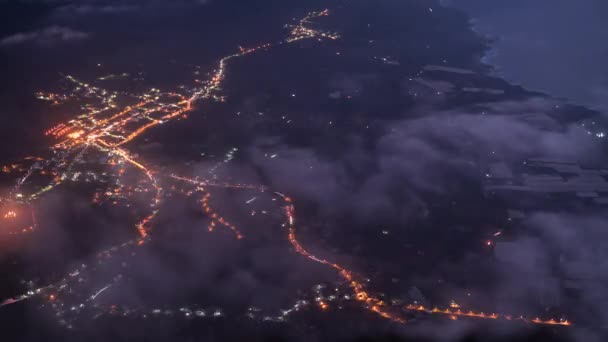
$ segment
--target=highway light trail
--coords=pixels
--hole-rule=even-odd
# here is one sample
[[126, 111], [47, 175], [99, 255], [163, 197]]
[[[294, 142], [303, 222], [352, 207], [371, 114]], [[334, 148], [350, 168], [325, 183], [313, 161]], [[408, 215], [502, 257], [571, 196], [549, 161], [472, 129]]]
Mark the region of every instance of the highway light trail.
[[565, 319], [556, 320], [552, 319], [543, 320], [537, 317], [531, 319], [523, 316], [515, 316], [507, 314], [487, 313], [462, 310], [460, 309], [449, 308], [441, 309], [436, 307], [428, 308], [418, 305], [409, 304], [404, 308], [408, 310], [438, 315], [445, 315], [453, 319], [460, 317], [463, 317], [492, 320], [506, 320], [508, 321], [517, 320], [528, 323], [551, 325], [569, 326], [573, 323]]
[[[447, 309], [429, 309], [416, 305], [398, 306], [388, 304], [355, 272], [344, 265], [318, 257], [305, 248], [298, 239], [296, 227], [296, 209], [293, 200], [284, 193], [270, 191], [267, 186], [225, 182], [215, 179], [186, 178], [163, 170], [145, 161], [127, 148], [148, 131], [171, 121], [185, 118], [186, 114], [194, 110], [198, 101], [209, 100], [223, 102], [225, 98], [221, 93], [231, 60], [283, 45], [307, 39], [334, 40], [339, 38], [338, 34], [314, 28], [316, 19], [330, 15], [328, 10], [310, 13], [294, 25], [288, 26], [290, 34], [287, 38], [274, 44], [264, 44], [251, 48], [240, 48], [238, 52], [221, 58], [207, 80], [180, 93], [152, 89], [142, 94], [130, 96], [131, 104], [121, 105], [118, 99], [119, 93], [103, 89], [78, 80], [70, 75], [65, 78], [76, 87], [68, 94], [37, 93], [37, 97], [57, 105], [76, 98], [94, 99], [98, 104], [94, 106], [81, 106], [84, 112], [68, 122], [55, 125], [44, 133], [51, 141], [49, 158], [29, 157], [22, 163], [3, 166], [2, 171], [8, 174], [19, 174], [16, 184], [6, 198], [0, 198], [0, 235], [8, 222], [18, 221], [23, 214], [20, 209], [31, 208], [31, 229], [11, 230], [11, 233], [25, 233], [44, 223], [36, 222], [33, 203], [45, 194], [66, 183], [83, 181], [98, 184], [103, 176], [112, 180], [114, 186], [109, 190], [96, 192], [92, 203], [118, 203], [122, 198], [126, 201], [135, 193], [146, 194], [147, 207], [135, 220], [136, 237], [121, 244], [97, 253], [94, 267], [99, 267], [129, 253], [154, 238], [153, 224], [159, 215], [165, 194], [176, 192], [168, 183], [182, 182], [189, 186], [186, 193], [197, 197], [199, 208], [209, 220], [206, 231], [213, 232], [219, 226], [225, 227], [238, 241], [255, 232], [245, 233], [212, 206], [212, 189], [257, 191], [256, 195], [246, 202], [247, 206], [263, 196], [277, 196], [279, 205], [276, 209], [285, 219], [285, 240], [300, 256], [334, 270], [351, 292], [340, 297], [335, 294], [324, 296], [318, 288], [313, 301], [321, 311], [331, 310], [333, 303], [339, 299], [354, 301], [370, 312], [393, 322], [402, 324], [407, 322], [406, 315], [418, 312], [456, 317], [511, 320], [510, 315], [486, 314]], [[118, 306], [107, 307], [96, 304], [98, 297], [118, 286], [122, 279], [118, 276], [101, 289], [88, 289], [90, 294], [79, 299], [71, 299], [73, 295], [72, 287], [79, 287], [86, 274], [92, 272], [93, 265], [84, 264], [56, 282], [30, 290], [26, 293], [3, 301], [0, 307], [35, 297], [42, 298], [61, 317], [71, 312], [78, 313], [93, 307], [97, 315], [137, 311]], [[180, 308], [185, 317], [218, 317], [223, 315], [222, 309]], [[261, 320], [284, 321], [289, 314], [309, 305], [309, 300], [298, 300], [294, 305], [277, 316], [264, 315]], [[103, 159], [106, 172], [88, 172], [81, 169], [93, 152], [98, 159]], [[511, 319], [537, 324], [566, 326], [572, 324], [565, 320], [527, 318], [519, 317]], [[120, 177], [130, 170], [137, 170], [139, 183], [125, 184]], [[31, 186], [33, 176], [45, 180], [44, 186]], [[258, 310], [252, 309], [246, 315], [258, 318]], [[156, 315], [162, 312], [154, 308], [149, 314]], [[66, 302], [72, 302], [68, 309]], [[65, 325], [71, 324], [62, 319]]]
[[355, 279], [353, 272], [336, 263], [331, 262], [317, 257], [306, 250], [296, 238], [295, 217], [295, 208], [290, 197], [285, 196], [281, 196], [285, 203], [285, 212], [289, 226], [288, 230], [289, 232], [288, 237], [289, 241], [297, 253], [316, 262], [333, 268], [348, 282], [353, 291], [353, 294], [358, 301], [364, 303], [365, 307], [370, 310], [387, 319], [400, 323], [406, 323], [405, 319], [396, 315], [385, 308], [384, 302], [374, 296], [370, 296], [366, 291], [363, 283]]

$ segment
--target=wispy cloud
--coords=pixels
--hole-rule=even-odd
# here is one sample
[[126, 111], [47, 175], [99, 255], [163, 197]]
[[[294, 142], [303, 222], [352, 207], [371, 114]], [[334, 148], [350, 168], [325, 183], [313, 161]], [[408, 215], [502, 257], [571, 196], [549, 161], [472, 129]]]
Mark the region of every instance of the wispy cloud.
[[[70, 1], [62, 2], [61, 6], [57, 8], [57, 13], [65, 15], [78, 15], [101, 14], [117, 14], [131, 12], [148, 8], [162, 6], [187, 5], [191, 4], [196, 5], [207, 5], [211, 0], [178, 0], [168, 1], [146, 0], [128, 0], [124, 1], [102, 0], [82, 0], [80, 1]], [[54, 0], [50, 0], [50, 2], [55, 2]]]
[[0, 46], [3, 47], [23, 44], [28, 43], [33, 43], [43, 45], [53, 44], [63, 42], [83, 40], [89, 37], [89, 34], [84, 32], [61, 26], [50, 26], [43, 29], [32, 31], [16, 33], [5, 37], [0, 40]]
[[59, 11], [64, 14], [116, 14], [120, 13], [131, 12], [139, 9], [140, 7], [134, 4], [71, 4], [59, 8]]

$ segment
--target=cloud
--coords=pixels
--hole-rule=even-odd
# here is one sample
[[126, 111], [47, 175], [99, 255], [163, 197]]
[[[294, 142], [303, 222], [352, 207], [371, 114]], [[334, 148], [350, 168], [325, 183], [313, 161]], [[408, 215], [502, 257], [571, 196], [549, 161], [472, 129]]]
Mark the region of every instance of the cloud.
[[89, 37], [89, 34], [84, 32], [61, 26], [50, 26], [43, 29], [33, 31], [17, 33], [3, 38], [0, 41], [0, 46], [11, 46], [29, 43], [33, 43], [41, 45], [50, 45], [58, 43], [83, 40]]
[[[394, 126], [394, 131], [380, 140], [380, 145], [388, 154], [401, 154], [406, 160], [415, 152], [425, 153], [424, 159], [446, 159], [445, 162], [450, 162], [456, 158], [465, 161], [469, 158], [486, 158], [495, 157], [508, 159], [523, 158], [536, 156], [553, 157], [572, 160], [583, 158], [593, 152], [594, 142], [585, 131], [577, 126], [569, 126], [559, 130], [547, 130], [530, 123], [529, 118], [515, 115], [480, 115], [454, 111], [448, 111], [410, 121], [405, 121]], [[439, 150], [450, 153], [443, 156], [436, 156]]]
[[131, 12], [139, 9], [140, 7], [134, 4], [119, 4], [115, 5], [109, 4], [71, 4], [59, 8], [58, 11], [65, 14], [116, 14], [120, 13]]
[[[276, 188], [316, 203], [325, 213], [348, 212], [362, 222], [372, 221], [379, 218], [399, 217], [402, 221], [417, 215], [425, 215], [425, 198], [450, 195], [470, 190], [471, 184], [479, 184], [482, 161], [497, 159], [514, 162], [533, 157], [555, 158], [565, 160], [589, 160], [598, 157], [600, 146], [584, 130], [575, 125], [561, 125], [549, 115], [553, 109], [553, 101], [533, 98], [526, 100], [484, 104], [485, 114], [476, 114], [464, 108], [449, 110], [419, 109], [419, 117], [386, 122], [386, 133], [378, 138], [372, 147], [365, 147], [360, 137], [351, 137], [348, 146], [337, 155], [330, 155], [325, 151], [304, 147], [291, 147], [277, 140], [261, 140], [249, 151], [252, 162]], [[268, 158], [275, 153], [276, 158]]]
[[126, 1], [122, 2], [108, 1], [86, 1], [74, 2], [60, 7], [56, 10], [59, 14], [68, 15], [72, 15], [76, 14], [80, 15], [97, 14], [118, 14], [136, 11], [149, 7], [158, 6], [189, 5], [187, 4], [198, 5], [205, 5], [211, 2], [208, 0], [183, 0], [167, 2], [147, 0], [149, 1]]
[[[279, 189], [291, 190], [294, 196], [298, 196], [312, 200], [323, 207], [329, 207], [343, 196], [340, 179], [347, 179], [345, 172], [340, 164], [324, 160], [318, 157], [313, 150], [304, 148], [291, 148], [275, 139], [271, 139], [258, 142], [250, 151], [250, 157], [255, 165], [261, 168], [262, 172], [269, 173], [269, 181]], [[271, 151], [279, 158], [268, 158], [266, 151]]]
[[[333, 154], [316, 147], [292, 146], [278, 139], [261, 140], [248, 151], [251, 161], [274, 188], [293, 195], [299, 203], [306, 202], [315, 204], [324, 224], [320, 232], [342, 236], [356, 229], [376, 229], [379, 225], [392, 227], [391, 234], [397, 239], [400, 227], [418, 226], [418, 222], [436, 222], [438, 201], [451, 201], [463, 193], [473, 199], [480, 186], [483, 161], [498, 159], [516, 163], [526, 158], [541, 157], [565, 160], [592, 160], [601, 155], [599, 142], [575, 124], [563, 124], [553, 117], [557, 102], [548, 98], [533, 97], [528, 99], [477, 104], [472, 108], [441, 110], [431, 107], [419, 108], [411, 113], [411, 118], [383, 122], [385, 132], [370, 144], [364, 144], [362, 137], [351, 136], [345, 148]], [[582, 301], [572, 300], [560, 287], [560, 276], [572, 272], [591, 274], [606, 274], [605, 255], [595, 255], [600, 261], [591, 259], [585, 251], [598, 250], [598, 241], [605, 241], [608, 236], [602, 235], [607, 222], [603, 216], [551, 213], [535, 213], [525, 223], [524, 235], [513, 240], [511, 260], [497, 264], [492, 259], [473, 251], [456, 260], [440, 260], [429, 274], [404, 271], [403, 278], [424, 289], [425, 284], [435, 284], [440, 276], [456, 298], [467, 292], [474, 292], [474, 298], [486, 298], [485, 304], [502, 312], [550, 315], [566, 314], [567, 318], [586, 321], [572, 333], [578, 341], [599, 339], [595, 333], [598, 321], [605, 325], [606, 317], [599, 310], [608, 304], [603, 289], [606, 280], [579, 283]], [[483, 287], [463, 288], [462, 279], [446, 276], [461, 274], [474, 267], [484, 274]], [[481, 334], [482, 329], [478, 324], [460, 326], [448, 336], [432, 336], [440, 340], [454, 341], [468, 334]], [[358, 255], [357, 263], [371, 263], [373, 269], [386, 267], [373, 264], [381, 261], [377, 254]], [[513, 329], [497, 327], [486, 334], [514, 336]], [[561, 254], [568, 257], [559, 272], [554, 271]], [[428, 337], [428, 328], [435, 323], [426, 323], [420, 334]], [[563, 305], [557, 310], [554, 298]], [[340, 218], [347, 217], [350, 224], [345, 224]], [[547, 307], [552, 307], [552, 312], [542, 312]]]
[[[602, 244], [608, 239], [608, 232], [605, 228], [608, 224], [608, 217], [603, 212], [572, 213], [560, 212], [536, 212], [530, 214], [524, 223], [526, 234], [509, 243], [509, 249], [513, 256], [512, 261], [497, 269], [503, 275], [499, 292], [517, 292], [521, 298], [529, 298], [531, 302], [538, 299], [533, 297], [545, 291], [541, 287], [545, 286], [550, 279], [560, 279], [559, 286], [555, 286], [559, 305], [569, 314], [578, 318], [580, 328], [573, 332], [579, 341], [601, 341], [600, 336], [592, 332], [596, 327], [608, 325], [608, 314], [604, 311], [608, 303], [608, 295], [605, 290], [608, 285], [608, 254]], [[567, 295], [566, 291], [578, 293], [577, 300], [572, 300], [571, 295]]]

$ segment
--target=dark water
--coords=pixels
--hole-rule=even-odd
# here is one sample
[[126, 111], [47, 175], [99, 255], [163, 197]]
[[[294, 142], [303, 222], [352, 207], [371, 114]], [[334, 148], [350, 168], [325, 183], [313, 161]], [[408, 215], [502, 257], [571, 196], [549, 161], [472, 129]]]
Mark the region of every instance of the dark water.
[[604, 111], [608, 110], [608, 74], [605, 62], [608, 57], [608, 46], [605, 42], [608, 35], [608, 27], [605, 23], [608, 15], [608, 2], [600, 0], [584, 0], [578, 1], [558, 0], [554, 1], [532, 0], [501, 1], [497, 0], [443, 0], [444, 4], [464, 10], [472, 17], [475, 28], [479, 33], [497, 38], [492, 50], [487, 54], [485, 61], [495, 66], [501, 76], [514, 83], [520, 84], [528, 89], [546, 92], [554, 96], [565, 98], [574, 103], [585, 105]]

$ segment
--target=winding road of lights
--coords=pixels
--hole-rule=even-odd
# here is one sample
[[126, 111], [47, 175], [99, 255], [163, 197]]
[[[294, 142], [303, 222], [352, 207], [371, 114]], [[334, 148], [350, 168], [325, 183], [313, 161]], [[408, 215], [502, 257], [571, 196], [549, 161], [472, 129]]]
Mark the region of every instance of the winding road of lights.
[[[104, 306], [95, 302], [98, 298], [122, 281], [119, 274], [106, 285], [80, 297], [79, 301], [71, 300], [74, 290], [90, 270], [115, 258], [119, 258], [153, 238], [153, 224], [161, 208], [163, 194], [180, 192], [198, 198], [200, 209], [210, 220], [206, 230], [213, 233], [219, 226], [228, 229], [238, 240], [246, 238], [245, 234], [212, 206], [212, 188], [255, 191], [272, 194], [286, 220], [283, 225], [286, 229], [287, 241], [298, 254], [312, 261], [334, 269], [350, 290], [350, 294], [324, 294], [321, 286], [317, 287], [312, 300], [299, 299], [291, 308], [284, 310], [278, 315], [263, 315], [257, 308], [250, 308], [245, 315], [264, 321], [285, 321], [290, 314], [314, 303], [321, 311], [328, 311], [337, 300], [354, 300], [364, 308], [386, 319], [401, 324], [407, 323], [406, 314], [423, 313], [458, 318], [518, 320], [534, 324], [570, 326], [571, 322], [563, 320], [517, 317], [504, 314], [487, 314], [457, 309], [427, 308], [415, 305], [397, 306], [387, 304], [369, 288], [367, 281], [345, 266], [316, 256], [307, 250], [297, 239], [295, 205], [291, 198], [280, 192], [272, 192], [264, 186], [226, 183], [214, 180], [201, 180], [161, 173], [127, 149], [128, 145], [135, 141], [147, 131], [170, 121], [186, 118], [186, 114], [194, 109], [196, 103], [207, 100], [223, 102], [226, 98], [220, 94], [230, 60], [305, 39], [334, 40], [339, 38], [338, 34], [314, 28], [316, 19], [329, 15], [328, 9], [317, 12], [311, 12], [290, 27], [290, 36], [274, 44], [265, 44], [250, 48], [240, 48], [238, 52], [221, 58], [207, 80], [196, 82], [197, 86], [184, 93], [162, 92], [156, 88], [135, 97], [133, 104], [122, 107], [115, 101], [120, 93], [102, 89], [78, 80], [70, 75], [65, 78], [74, 85], [74, 90], [68, 94], [36, 93], [37, 98], [59, 105], [74, 98], [96, 99], [97, 105], [83, 106], [83, 112], [68, 122], [58, 124], [43, 133], [53, 141], [50, 147], [52, 158], [26, 157], [23, 162], [4, 166], [1, 171], [8, 174], [21, 174], [7, 198], [0, 198], [0, 234], [18, 235], [32, 232], [45, 222], [37, 222], [34, 206], [36, 200], [66, 182], [79, 180], [83, 177], [88, 181], [98, 181], [100, 176], [93, 172], [85, 174], [74, 171], [75, 165], [86, 163], [85, 156], [93, 150], [103, 153], [107, 158], [112, 177], [117, 178], [125, 172], [128, 166], [139, 171], [146, 187], [119, 183], [110, 191], [94, 194], [93, 203], [117, 203], [128, 194], [139, 191], [149, 196], [148, 213], [141, 217], [135, 227], [138, 237], [97, 253], [96, 265], [82, 265], [55, 283], [31, 289], [23, 294], [0, 302], [1, 307], [32, 298], [42, 298], [45, 305], [55, 311], [59, 323], [69, 328], [74, 320], [66, 318], [72, 314], [77, 315], [91, 307], [96, 313], [94, 318], [104, 315], [138, 315], [142, 317], [173, 316], [218, 318], [225, 315], [220, 308], [206, 308], [184, 307], [177, 309], [154, 309], [143, 311], [116, 305]], [[32, 189], [24, 189], [33, 176], [41, 176], [49, 179], [48, 184]], [[31, 215], [27, 226], [6, 228], [20, 219], [22, 215]]]

